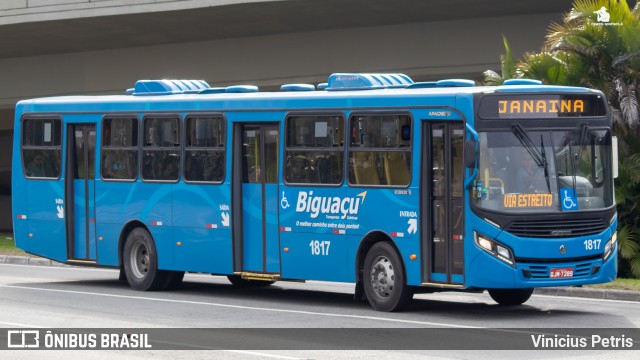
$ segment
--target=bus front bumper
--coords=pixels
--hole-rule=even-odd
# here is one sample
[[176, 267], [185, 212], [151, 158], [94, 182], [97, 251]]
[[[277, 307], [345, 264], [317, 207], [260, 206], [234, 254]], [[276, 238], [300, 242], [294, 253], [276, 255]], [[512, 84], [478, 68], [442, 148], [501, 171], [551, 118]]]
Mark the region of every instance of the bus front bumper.
[[468, 269], [465, 287], [492, 289], [500, 288], [507, 289], [565, 286], [575, 286], [610, 282], [615, 280], [617, 272], [617, 245], [612, 253], [605, 261], [601, 258], [578, 261], [545, 263], [541, 262], [516, 262], [515, 267], [511, 266], [484, 252], [480, 252], [474, 259]]

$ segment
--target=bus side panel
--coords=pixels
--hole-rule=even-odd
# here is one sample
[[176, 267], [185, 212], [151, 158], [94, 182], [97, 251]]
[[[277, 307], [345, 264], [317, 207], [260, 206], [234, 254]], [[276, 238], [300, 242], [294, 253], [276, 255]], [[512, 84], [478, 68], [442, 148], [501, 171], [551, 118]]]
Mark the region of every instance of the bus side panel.
[[[279, 191], [280, 223], [280, 240], [282, 271], [282, 278], [313, 280], [340, 281], [354, 281], [353, 258], [349, 258], [347, 250], [346, 217], [342, 216], [339, 207], [346, 193], [346, 187], [325, 187], [321, 188], [295, 187], [282, 186]], [[325, 210], [322, 210], [323, 202]]]
[[139, 220], [146, 199], [140, 195], [140, 189], [142, 184], [138, 182], [120, 182], [104, 181], [99, 179], [95, 181], [96, 193], [95, 201], [96, 205], [96, 229], [98, 240], [97, 244], [98, 264], [103, 265], [118, 265], [118, 244], [120, 235], [126, 223], [132, 220]]
[[98, 223], [97, 236], [104, 239], [98, 243], [98, 258], [100, 264], [113, 265], [117, 258], [117, 242], [120, 233], [125, 225], [132, 220], [138, 220], [144, 223], [151, 233], [157, 247], [159, 266], [163, 269], [171, 269], [173, 265], [173, 241], [171, 229], [171, 186], [167, 184], [158, 184], [135, 182], [111, 182], [96, 180], [96, 219]]
[[281, 232], [281, 246], [289, 251], [282, 251], [282, 277], [290, 279], [318, 280], [329, 281], [350, 282], [354, 281], [353, 262], [347, 255], [347, 236], [324, 233], [303, 233]]
[[64, 179], [58, 180], [27, 180], [27, 204], [28, 212], [27, 216], [29, 227], [29, 252], [62, 262], [67, 261], [67, 246], [64, 215], [64, 192], [63, 187]]
[[209, 229], [178, 227], [173, 227], [173, 233], [175, 240], [181, 242], [181, 245], [176, 247], [175, 254], [175, 270], [197, 272], [220, 274], [233, 274], [232, 259], [233, 259], [231, 246], [230, 231], [223, 229]]
[[145, 199], [144, 207], [140, 215], [140, 219], [148, 228], [154, 240], [158, 256], [158, 269], [174, 270], [174, 250], [176, 246], [174, 241], [172, 228], [173, 224], [172, 219], [172, 188], [169, 184], [151, 183], [142, 183], [136, 195]]
[[[349, 253], [351, 257], [355, 258], [359, 245], [359, 241], [372, 231], [379, 231], [391, 237], [399, 251], [407, 273], [407, 283], [411, 285], [417, 285], [421, 284], [420, 251], [418, 218], [419, 192], [417, 188], [382, 189], [378, 188], [349, 188], [350, 197], [357, 206], [350, 206], [349, 209], [346, 233], [350, 235], [350, 239], [359, 239], [349, 242]], [[416, 260], [409, 260], [412, 253], [418, 256]]]
[[106, 223], [96, 222], [97, 251], [97, 262], [99, 265], [110, 266], [119, 266], [118, 253], [118, 249], [119, 237], [125, 224]]
[[173, 210], [174, 240], [182, 245], [175, 247], [175, 270], [227, 274], [233, 273], [232, 260], [233, 259], [229, 208], [229, 184], [186, 184], [181, 182], [173, 186]]

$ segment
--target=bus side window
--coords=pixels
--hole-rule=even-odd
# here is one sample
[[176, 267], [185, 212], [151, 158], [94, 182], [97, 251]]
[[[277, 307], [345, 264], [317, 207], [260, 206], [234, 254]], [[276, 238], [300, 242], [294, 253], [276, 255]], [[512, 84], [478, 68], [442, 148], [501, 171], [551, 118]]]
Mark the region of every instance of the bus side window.
[[105, 118], [103, 121], [102, 140], [101, 163], [101, 174], [103, 179], [108, 180], [135, 180], [138, 175], [138, 149], [137, 145], [138, 135], [138, 120], [135, 118]]
[[185, 121], [185, 131], [187, 135], [185, 146], [185, 160], [183, 177], [186, 182], [214, 182], [219, 183], [223, 181], [224, 177], [224, 147], [225, 127], [224, 118], [221, 116], [194, 117], [188, 116]]
[[353, 185], [409, 186], [411, 182], [411, 118], [406, 115], [376, 115], [360, 115], [352, 116], [350, 120], [350, 132], [351, 136], [349, 157], [350, 161], [349, 180]]
[[286, 140], [284, 170], [284, 179], [286, 183], [295, 184], [314, 184], [337, 185], [341, 184], [343, 180], [343, 151], [344, 121], [341, 116], [313, 115], [289, 116], [286, 121]]
[[61, 173], [61, 148], [62, 128], [60, 119], [46, 119], [40, 118], [34, 119], [28, 118], [23, 120], [22, 155], [24, 172], [27, 177], [32, 178], [59, 178]]
[[142, 180], [176, 181], [179, 179], [180, 157], [180, 119], [176, 117], [150, 117], [144, 119], [144, 139], [145, 139], [143, 155], [142, 176]]

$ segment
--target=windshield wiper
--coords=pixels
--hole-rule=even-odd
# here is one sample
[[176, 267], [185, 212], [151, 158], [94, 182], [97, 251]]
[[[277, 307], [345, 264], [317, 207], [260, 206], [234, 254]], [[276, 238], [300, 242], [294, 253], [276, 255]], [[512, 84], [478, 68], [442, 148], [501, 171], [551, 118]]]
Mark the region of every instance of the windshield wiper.
[[544, 160], [541, 153], [538, 150], [533, 142], [529, 137], [525, 131], [519, 124], [513, 124], [513, 132], [516, 137], [521, 143], [529, 153], [536, 163], [538, 167], [542, 167], [544, 164]]
[[544, 167], [544, 172], [546, 183], [548, 188], [548, 192], [551, 193], [550, 184], [549, 174], [548, 169], [548, 163], [546, 157], [546, 153], [543, 141], [543, 137], [542, 135], [540, 136], [541, 140], [541, 146], [540, 151], [543, 159]]
[[579, 147], [577, 152], [571, 156], [572, 168], [572, 182], [574, 193], [576, 193], [577, 170], [579, 159], [579, 157], [582, 152], [584, 146], [584, 142], [587, 136], [588, 130], [588, 123], [582, 123], [581, 126], [580, 136], [578, 141]]
[[549, 193], [551, 192], [550, 187], [550, 183], [548, 171], [548, 163], [546, 159], [546, 154], [541, 134], [541, 150], [539, 151], [524, 129], [518, 124], [513, 124], [513, 132], [516, 137], [521, 143], [525, 148], [534, 160], [538, 167], [544, 168], [545, 178]]

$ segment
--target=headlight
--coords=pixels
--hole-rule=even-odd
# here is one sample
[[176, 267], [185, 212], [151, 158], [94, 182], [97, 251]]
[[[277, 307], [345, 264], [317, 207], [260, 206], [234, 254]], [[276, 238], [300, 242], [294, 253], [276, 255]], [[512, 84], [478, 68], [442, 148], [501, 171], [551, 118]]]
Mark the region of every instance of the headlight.
[[487, 238], [475, 232], [474, 233], [474, 239], [476, 244], [481, 248], [495, 257], [511, 266], [515, 267], [515, 260], [512, 252], [510, 248], [495, 241]]
[[615, 247], [617, 240], [617, 232], [614, 232], [614, 233], [609, 241], [605, 244], [603, 256], [603, 261], [606, 261], [608, 258], [612, 253], [615, 248]]

